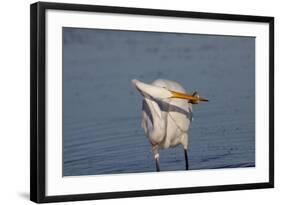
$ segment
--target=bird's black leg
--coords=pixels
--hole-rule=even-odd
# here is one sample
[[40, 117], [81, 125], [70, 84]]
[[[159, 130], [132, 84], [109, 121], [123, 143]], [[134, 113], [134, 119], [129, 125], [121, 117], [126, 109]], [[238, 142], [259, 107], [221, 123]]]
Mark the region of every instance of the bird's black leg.
[[154, 155], [156, 166], [156, 171], [159, 172], [160, 172], [160, 168], [159, 157], [160, 157], [159, 152], [158, 145], [154, 145], [153, 144], [152, 149]]
[[187, 151], [188, 150], [184, 149], [185, 156], [186, 170], [190, 169], [189, 168], [188, 157]]
[[159, 157], [157, 157], [156, 159], [155, 157], [156, 167], [156, 171], [159, 172], [160, 172], [160, 166], [159, 161]]

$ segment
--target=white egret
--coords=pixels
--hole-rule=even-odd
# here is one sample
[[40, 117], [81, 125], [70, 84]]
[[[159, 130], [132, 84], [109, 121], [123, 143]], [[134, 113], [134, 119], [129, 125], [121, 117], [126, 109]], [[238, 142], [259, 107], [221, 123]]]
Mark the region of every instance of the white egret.
[[206, 99], [202, 98], [195, 92], [191, 95], [187, 94], [184, 88], [176, 82], [162, 79], [158, 79], [151, 84], [147, 84], [134, 79], [132, 82], [136, 88], [144, 98], [143, 100], [142, 117], [142, 126], [147, 137], [152, 146], [152, 149], [156, 164], [156, 170], [160, 172], [159, 157], [159, 150], [171, 147], [174, 147], [180, 144], [183, 146], [184, 150], [186, 166], [186, 171], [189, 168], [187, 151], [188, 147], [188, 132], [192, 118], [192, 104], [196, 104], [202, 101], [209, 101]]

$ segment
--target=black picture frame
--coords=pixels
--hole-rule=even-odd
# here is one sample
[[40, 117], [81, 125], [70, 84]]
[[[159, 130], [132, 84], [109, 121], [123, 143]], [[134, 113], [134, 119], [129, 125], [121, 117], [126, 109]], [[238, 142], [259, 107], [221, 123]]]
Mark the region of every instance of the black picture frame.
[[[274, 18], [272, 17], [210, 13], [164, 10], [102, 6], [75, 4], [55, 3], [39, 2], [31, 5], [30, 10], [30, 111], [30, 200], [38, 203], [70, 201], [85, 200], [91, 200], [115, 198], [132, 197], [163, 195], [221, 191], [269, 188], [274, 188]], [[46, 47], [45, 42], [46, 32], [45, 28], [46, 24], [46, 9], [74, 11], [98, 12], [107, 13], [116, 13], [138, 15], [163, 16], [202, 19], [210, 19], [236, 21], [261, 22], [269, 24], [269, 117], [269, 181], [261, 183], [237, 184], [184, 188], [178, 188], [151, 190], [130, 191], [118, 192], [95, 193], [53, 196], [46, 196], [46, 153], [46, 128], [45, 124], [46, 110], [46, 82], [45, 77], [46, 71], [45, 64], [46, 66], [45, 51]]]

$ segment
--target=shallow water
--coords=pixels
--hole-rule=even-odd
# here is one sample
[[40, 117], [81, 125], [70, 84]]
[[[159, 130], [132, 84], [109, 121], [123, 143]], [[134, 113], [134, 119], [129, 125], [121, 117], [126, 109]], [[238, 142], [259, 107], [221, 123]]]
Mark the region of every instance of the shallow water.
[[[164, 78], [177, 81], [189, 91], [197, 90], [203, 96], [210, 99], [209, 103], [194, 105], [194, 118], [189, 133], [189, 159], [190, 169], [202, 169], [248, 167], [255, 166], [255, 94], [254, 67], [255, 39], [251, 37], [233, 37], [196, 35], [166, 34], [139, 32], [113, 31], [82, 29], [64, 28], [63, 107], [63, 157], [64, 163], [63, 172], [64, 176], [142, 172], [155, 171], [155, 164], [150, 145], [141, 127], [141, 104], [142, 98], [132, 85], [130, 80], [135, 78], [149, 83], [158, 78]], [[160, 151], [160, 163], [161, 171], [185, 170], [184, 153], [182, 147], [177, 147]]]

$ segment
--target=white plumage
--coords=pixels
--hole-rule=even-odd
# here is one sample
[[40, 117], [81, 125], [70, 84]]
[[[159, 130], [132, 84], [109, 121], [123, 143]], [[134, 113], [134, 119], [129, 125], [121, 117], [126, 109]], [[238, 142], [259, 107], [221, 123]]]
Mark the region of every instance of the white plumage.
[[[144, 129], [146, 135], [149, 139], [152, 145], [157, 146], [160, 148], [164, 148], [173, 147], [179, 144], [181, 144], [187, 148], [187, 137], [186, 133], [189, 128], [191, 120], [190, 116], [191, 116], [192, 105], [185, 100], [174, 98], [168, 98], [161, 100], [156, 101], [150, 97], [145, 97], [143, 101], [143, 115], [142, 126]], [[184, 93], [185, 91], [178, 83], [166, 80], [157, 80], [152, 83], [153, 85]]]
[[205, 99], [201, 98], [195, 93], [192, 95], [188, 95], [183, 87], [176, 82], [162, 79], [158, 79], [151, 84], [146, 84], [137, 80], [132, 81], [136, 88], [144, 96], [143, 102], [142, 115], [143, 117], [142, 122], [142, 126], [146, 135], [150, 141], [156, 162], [157, 171], [160, 171], [159, 160], [159, 150], [165, 148], [173, 147], [180, 144], [183, 146], [186, 160], [186, 169], [188, 169], [188, 157], [187, 153], [188, 145], [188, 132], [192, 119], [192, 103], [197, 103], [201, 101], [208, 101]]

